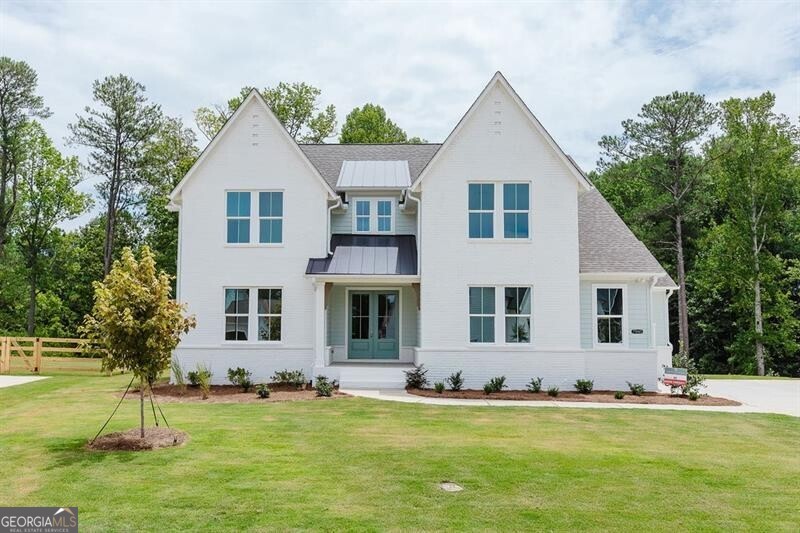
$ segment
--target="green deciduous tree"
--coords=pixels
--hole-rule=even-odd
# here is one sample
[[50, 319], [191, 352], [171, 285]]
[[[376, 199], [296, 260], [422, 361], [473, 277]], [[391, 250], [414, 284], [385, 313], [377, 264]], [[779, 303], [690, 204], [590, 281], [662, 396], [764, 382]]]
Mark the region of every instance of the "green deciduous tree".
[[94, 345], [103, 350], [103, 368], [112, 371], [118, 368], [129, 369], [140, 382], [140, 435], [144, 439], [144, 392], [146, 387], [151, 385], [160, 373], [169, 368], [172, 354], [182, 335], [194, 328], [196, 323], [193, 316], [185, 316], [185, 307], [171, 298], [171, 283], [169, 275], [157, 270], [154, 257], [148, 246], [143, 246], [138, 261], [129, 247], [124, 249], [120, 260], [114, 262], [113, 268], [103, 281], [94, 283], [95, 293], [93, 310], [86, 318], [81, 330]]
[[18, 197], [18, 183], [19, 179], [18, 168], [25, 156], [23, 149], [21, 138], [25, 125], [34, 117], [45, 118], [51, 114], [44, 104], [43, 98], [36, 94], [38, 77], [36, 73], [25, 61], [16, 61], [3, 55], [0, 59], [0, 256], [2, 256]]
[[728, 99], [721, 104], [723, 134], [710, 145], [709, 154], [715, 161], [714, 168], [718, 195], [725, 210], [725, 217], [709, 238], [708, 271], [722, 274], [722, 284], [732, 287], [735, 307], [746, 313], [738, 321], [733, 349], [754, 353], [755, 370], [762, 376], [767, 369], [769, 348], [778, 355], [789, 353], [797, 357], [799, 325], [791, 297], [792, 282], [788, 260], [775, 252], [775, 246], [786, 232], [797, 231], [797, 213], [800, 208], [800, 170], [798, 166], [799, 140], [798, 129], [785, 117], [773, 112], [775, 98], [770, 92], [756, 98]]
[[20, 188], [17, 223], [14, 232], [23, 258], [28, 287], [27, 333], [32, 336], [35, 332], [36, 306], [40, 279], [50, 259], [45, 253], [49, 246], [53, 231], [59, 223], [75, 218], [86, 210], [91, 202], [89, 196], [75, 190], [81, 178], [77, 158], [62, 156], [37, 122], [31, 122], [26, 126], [22, 143], [27, 158], [19, 165]]
[[[292, 138], [299, 142], [322, 143], [325, 139], [334, 135], [336, 127], [336, 110], [332, 104], [320, 110], [319, 98], [322, 92], [317, 88], [302, 82], [289, 83], [281, 82], [275, 88], [265, 88], [260, 93]], [[201, 107], [195, 110], [195, 120], [198, 128], [208, 139], [212, 139], [253, 89], [253, 87], [244, 87], [236, 97], [232, 98], [224, 105], [216, 105], [212, 107]]]
[[106, 275], [110, 270], [116, 233], [115, 226], [119, 213], [141, 202], [140, 189], [147, 183], [145, 150], [161, 126], [161, 106], [149, 103], [145, 94], [145, 86], [124, 75], [116, 75], [95, 81], [93, 87], [93, 98], [99, 108], [86, 107], [84, 116], [78, 116], [76, 122], [69, 125], [71, 135], [70, 142], [90, 148], [88, 169], [94, 174], [105, 178], [98, 186], [98, 192], [105, 205], [105, 229], [103, 263], [103, 271]]
[[692, 221], [694, 194], [700, 181], [707, 172], [707, 160], [702, 157], [701, 149], [717, 119], [718, 113], [714, 105], [706, 101], [704, 97], [694, 93], [674, 92], [668, 95], [656, 97], [643, 106], [637, 118], [622, 121], [623, 134], [619, 136], [603, 136], [599, 144], [603, 151], [599, 166], [603, 171], [623, 163], [627, 172], [623, 174], [626, 179], [643, 180], [649, 190], [648, 210], [651, 219], [661, 219], [666, 217], [672, 222], [669, 243], [675, 256], [675, 269], [679, 286], [678, 299], [679, 330], [680, 342], [689, 351], [689, 328], [686, 275], [686, 223]]
[[[387, 116], [385, 110], [380, 106], [368, 103], [363, 106], [354, 108], [347, 116], [345, 122], [342, 127], [339, 139], [339, 143], [404, 143], [408, 142], [407, 134], [391, 120]], [[422, 140], [415, 137], [415, 141], [422, 142]]]

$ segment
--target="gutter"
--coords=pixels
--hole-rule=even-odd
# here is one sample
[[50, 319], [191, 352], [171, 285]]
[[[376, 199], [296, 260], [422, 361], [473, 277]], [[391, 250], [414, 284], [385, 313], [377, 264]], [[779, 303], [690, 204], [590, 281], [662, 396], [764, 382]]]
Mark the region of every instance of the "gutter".
[[326, 224], [326, 233], [327, 237], [326, 248], [328, 255], [332, 255], [331, 244], [331, 240], [332, 236], [331, 233], [332, 229], [331, 218], [332, 214], [332, 210], [338, 207], [342, 206], [342, 201], [341, 197], [337, 195], [335, 204], [331, 205], [328, 209]]

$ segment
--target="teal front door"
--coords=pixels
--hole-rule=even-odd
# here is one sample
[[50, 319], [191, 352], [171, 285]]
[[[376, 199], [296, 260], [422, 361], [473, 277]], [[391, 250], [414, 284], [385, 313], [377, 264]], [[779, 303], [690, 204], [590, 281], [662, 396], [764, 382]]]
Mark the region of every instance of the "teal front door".
[[349, 298], [349, 328], [348, 359], [399, 359], [399, 342], [398, 338], [399, 324], [399, 291], [351, 291]]

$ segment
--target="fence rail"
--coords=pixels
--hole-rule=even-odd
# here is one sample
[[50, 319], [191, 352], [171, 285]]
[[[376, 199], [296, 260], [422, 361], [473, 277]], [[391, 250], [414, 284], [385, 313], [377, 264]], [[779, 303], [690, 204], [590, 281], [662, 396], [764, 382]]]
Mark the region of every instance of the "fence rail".
[[8, 373], [11, 369], [12, 357], [17, 357], [22, 361], [27, 369], [37, 374], [42, 370], [43, 358], [44, 354], [83, 354], [88, 352], [90, 348], [87, 339], [65, 338], [31, 337], [7, 337], [0, 337], [0, 373]]

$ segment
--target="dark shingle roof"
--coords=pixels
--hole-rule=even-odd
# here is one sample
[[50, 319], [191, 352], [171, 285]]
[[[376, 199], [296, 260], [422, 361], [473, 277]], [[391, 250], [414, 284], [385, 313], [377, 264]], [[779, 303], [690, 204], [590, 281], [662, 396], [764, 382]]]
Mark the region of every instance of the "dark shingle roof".
[[332, 254], [325, 258], [311, 258], [307, 264], [306, 274], [367, 275], [417, 275], [417, 255], [416, 238], [412, 235], [365, 235], [333, 234], [331, 241]]
[[676, 285], [644, 244], [639, 241], [610, 205], [595, 188], [579, 195], [579, 229], [580, 273], [664, 273], [657, 286], [671, 287]]
[[408, 161], [410, 175], [413, 183], [441, 145], [437, 144], [299, 144], [300, 148], [328, 183], [335, 189], [343, 161]]

